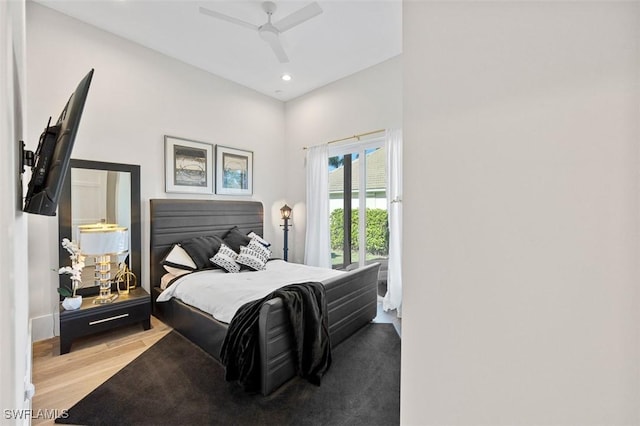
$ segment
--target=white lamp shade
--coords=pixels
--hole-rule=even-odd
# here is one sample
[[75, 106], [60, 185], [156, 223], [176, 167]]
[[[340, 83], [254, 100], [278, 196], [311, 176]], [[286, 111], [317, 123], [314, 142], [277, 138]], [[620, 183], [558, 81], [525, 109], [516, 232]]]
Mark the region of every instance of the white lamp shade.
[[79, 244], [80, 250], [84, 255], [92, 255], [96, 256], [110, 254], [120, 254], [128, 251], [128, 229], [114, 224], [99, 224], [97, 225], [88, 225], [79, 227], [80, 233], [80, 240]]

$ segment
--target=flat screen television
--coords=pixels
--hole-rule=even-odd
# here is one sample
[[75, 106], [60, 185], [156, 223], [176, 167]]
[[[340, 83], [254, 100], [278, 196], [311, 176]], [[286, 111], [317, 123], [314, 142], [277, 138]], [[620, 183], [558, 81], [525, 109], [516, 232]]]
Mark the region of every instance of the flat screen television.
[[51, 125], [51, 117], [40, 138], [36, 152], [23, 151], [23, 165], [31, 166], [32, 174], [28, 187], [23, 210], [24, 212], [42, 215], [55, 216], [59, 198], [64, 180], [69, 168], [69, 164], [74, 143], [90, 85], [94, 71], [92, 70], [82, 79], [64, 107], [55, 125]]

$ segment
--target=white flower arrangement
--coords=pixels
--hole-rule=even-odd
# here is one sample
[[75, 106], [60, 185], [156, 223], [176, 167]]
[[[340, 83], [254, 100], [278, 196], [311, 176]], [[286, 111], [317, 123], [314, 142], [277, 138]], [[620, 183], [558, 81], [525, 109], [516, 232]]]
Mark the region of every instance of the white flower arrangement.
[[76, 291], [82, 281], [82, 271], [85, 265], [85, 256], [81, 255], [78, 245], [65, 237], [62, 241], [62, 247], [66, 249], [69, 252], [72, 265], [70, 266], [61, 267], [58, 272], [60, 274], [69, 274], [72, 282], [72, 291], [63, 287], [58, 288], [58, 292], [65, 297], [76, 296]]

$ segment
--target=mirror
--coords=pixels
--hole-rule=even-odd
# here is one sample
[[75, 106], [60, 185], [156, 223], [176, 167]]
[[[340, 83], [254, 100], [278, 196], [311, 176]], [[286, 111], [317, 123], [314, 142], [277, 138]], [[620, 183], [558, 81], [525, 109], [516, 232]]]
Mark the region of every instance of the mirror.
[[[111, 277], [114, 277], [119, 262], [126, 262], [129, 268], [135, 275], [140, 287], [141, 259], [140, 201], [140, 166], [132, 165], [71, 159], [69, 171], [65, 179], [59, 202], [59, 258], [60, 266], [70, 265], [69, 254], [60, 244], [64, 237], [75, 242], [79, 241], [79, 226], [100, 223], [114, 223], [129, 228], [129, 252], [113, 260]], [[99, 289], [94, 282], [95, 269], [92, 257], [87, 256], [82, 274], [82, 285], [77, 291], [78, 295], [88, 296], [99, 294]], [[71, 288], [69, 274], [61, 274], [60, 279], [60, 286]], [[111, 291], [118, 291], [114, 283]]]

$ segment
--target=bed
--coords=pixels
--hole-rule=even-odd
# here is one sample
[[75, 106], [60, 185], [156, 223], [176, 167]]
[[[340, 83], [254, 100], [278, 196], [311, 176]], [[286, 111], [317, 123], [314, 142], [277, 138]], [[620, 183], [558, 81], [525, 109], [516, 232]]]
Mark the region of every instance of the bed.
[[[174, 244], [189, 238], [207, 235], [219, 235], [235, 225], [244, 233], [254, 232], [263, 236], [263, 203], [248, 201], [194, 200], [180, 199], [151, 199], [150, 204], [150, 275], [153, 314], [214, 357], [219, 360], [221, 347], [229, 324], [217, 320], [211, 315], [176, 298], [163, 302], [155, 302], [162, 290], [159, 283], [166, 272], [161, 263], [167, 253]], [[372, 264], [360, 269], [349, 271], [323, 281], [328, 305], [329, 333], [332, 347], [337, 345], [373, 319], [377, 313], [377, 300], [378, 264]], [[265, 302], [260, 311], [259, 328], [259, 340], [261, 383], [261, 394], [268, 395], [295, 375], [294, 361], [291, 349], [291, 327], [281, 300], [277, 298]]]

